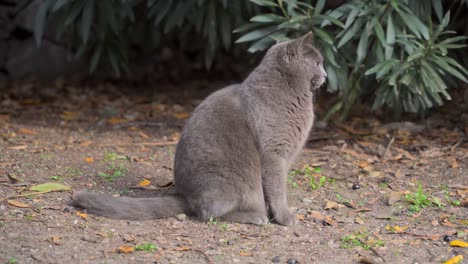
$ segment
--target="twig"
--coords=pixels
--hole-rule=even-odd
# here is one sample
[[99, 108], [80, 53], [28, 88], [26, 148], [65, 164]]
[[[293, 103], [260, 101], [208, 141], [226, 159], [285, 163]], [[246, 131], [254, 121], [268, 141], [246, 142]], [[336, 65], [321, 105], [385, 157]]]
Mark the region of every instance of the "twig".
[[383, 154], [382, 158], [385, 159], [386, 159], [386, 156], [389, 150], [389, 149], [393, 143], [395, 139], [393, 136], [390, 141], [386, 147], [386, 148]]
[[[56, 190], [48, 190], [46, 191], [41, 191], [33, 193], [28, 193], [16, 195], [11, 196], [3, 198], [0, 199], [0, 202], [4, 202], [3, 201], [8, 199], [22, 197], [36, 195], [52, 192], [56, 192]], [[65, 191], [64, 189], [63, 191]]]
[[384, 262], [385, 264], [386, 262], [386, 261], [384, 257], [377, 252], [374, 248], [370, 246], [366, 243], [360, 239], [358, 237], [358, 239], [362, 244], [367, 245], [368, 245], [370, 250], [377, 256], [381, 258]]
[[205, 257], [207, 260], [209, 264], [214, 264], [214, 263], [211, 257], [207, 254], [201, 250], [193, 249], [191, 250], [199, 253], [200, 253], [205, 256]]
[[100, 144], [96, 146], [98, 147], [103, 147], [122, 146], [166, 146], [175, 145], [179, 142], [177, 141], [162, 141], [160, 142], [146, 142], [130, 143], [104, 144]]

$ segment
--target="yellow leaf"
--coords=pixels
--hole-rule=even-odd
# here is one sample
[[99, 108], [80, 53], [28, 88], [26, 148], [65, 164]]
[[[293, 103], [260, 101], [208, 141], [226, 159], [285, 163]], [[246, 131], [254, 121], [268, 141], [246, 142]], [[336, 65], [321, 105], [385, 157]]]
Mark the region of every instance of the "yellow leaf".
[[21, 208], [29, 208], [30, 206], [30, 205], [20, 202], [16, 200], [7, 200], [8, 203], [13, 206]]
[[84, 219], [87, 219], [88, 215], [85, 213], [77, 212], [76, 215]]
[[124, 254], [131, 253], [136, 250], [135, 249], [133, 246], [122, 245], [124, 246], [120, 246], [117, 251], [120, 253], [126, 253]]
[[94, 163], [94, 158], [92, 157], [86, 157], [85, 160], [87, 163]]
[[296, 218], [299, 220], [304, 220], [305, 218], [306, 217], [302, 214], [296, 214]]
[[33, 191], [42, 192], [46, 192], [63, 191], [67, 191], [72, 189], [59, 183], [43, 183], [45, 184], [41, 184], [30, 187], [29, 190]]
[[77, 118], [79, 114], [78, 112], [66, 111], [64, 111], [60, 116], [62, 119], [70, 121], [77, 119]]
[[173, 114], [175, 118], [180, 119], [185, 119], [189, 117], [189, 113], [187, 112], [178, 112], [180, 113], [175, 113]]
[[107, 118], [107, 123], [113, 125], [123, 123], [127, 121], [127, 120], [120, 118], [116, 117], [112, 117], [108, 119]]
[[450, 246], [455, 247], [468, 247], [468, 242], [463, 241], [459, 240], [454, 240], [450, 242]]
[[240, 252], [239, 255], [242, 256], [252, 256], [252, 253], [250, 252]]
[[462, 255], [458, 255], [442, 263], [445, 264], [460, 264], [463, 259], [463, 256]]
[[145, 187], [150, 185], [151, 183], [152, 182], [146, 179], [145, 179], [141, 181], [140, 181], [138, 185], [141, 187]]

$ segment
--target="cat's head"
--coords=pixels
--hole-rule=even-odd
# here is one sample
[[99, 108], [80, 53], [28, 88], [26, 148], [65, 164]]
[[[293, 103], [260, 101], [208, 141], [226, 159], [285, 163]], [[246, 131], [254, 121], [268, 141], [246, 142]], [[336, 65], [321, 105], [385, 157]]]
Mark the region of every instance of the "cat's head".
[[317, 89], [325, 83], [327, 76], [327, 74], [323, 66], [323, 58], [320, 52], [312, 45], [313, 37], [313, 33], [310, 32], [300, 38], [277, 44], [270, 49], [277, 55], [280, 61], [281, 72], [282, 71], [288, 76], [295, 78], [305, 78], [310, 81], [312, 90]]

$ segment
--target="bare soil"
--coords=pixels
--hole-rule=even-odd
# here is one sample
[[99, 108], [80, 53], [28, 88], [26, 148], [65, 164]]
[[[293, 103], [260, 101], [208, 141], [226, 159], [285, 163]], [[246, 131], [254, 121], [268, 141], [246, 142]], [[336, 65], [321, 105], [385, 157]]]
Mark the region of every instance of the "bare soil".
[[[441, 263], [457, 255], [468, 257], [466, 248], [449, 246], [451, 240], [468, 240], [468, 126], [460, 120], [466, 112], [462, 107], [432, 116], [423, 122], [384, 123], [365, 115], [355, 117], [347, 122], [326, 125], [318, 121], [303, 153], [295, 165], [288, 181], [289, 204], [301, 220], [298, 225], [285, 227], [273, 223], [262, 226], [220, 222], [215, 219], [205, 223], [181, 216], [149, 221], [113, 220], [86, 214], [67, 205], [73, 190], [87, 189], [114, 195], [146, 197], [172, 191], [172, 170], [176, 141], [186, 119], [191, 111], [211, 89], [199, 89], [207, 84], [192, 84], [182, 92], [125, 92], [106, 82], [83, 90], [58, 81], [44, 88], [31, 84], [4, 84], [0, 100], [0, 263]], [[55, 182], [70, 187], [72, 191], [52, 192], [31, 196], [17, 196], [28, 192], [30, 187], [47, 182]], [[130, 251], [143, 243], [151, 243], [158, 248], [124, 253], [126, 245]], [[140, 186], [145, 179], [151, 182], [146, 186]], [[212, 89], [223, 84], [211, 84]], [[419, 184], [422, 190], [417, 197]]]

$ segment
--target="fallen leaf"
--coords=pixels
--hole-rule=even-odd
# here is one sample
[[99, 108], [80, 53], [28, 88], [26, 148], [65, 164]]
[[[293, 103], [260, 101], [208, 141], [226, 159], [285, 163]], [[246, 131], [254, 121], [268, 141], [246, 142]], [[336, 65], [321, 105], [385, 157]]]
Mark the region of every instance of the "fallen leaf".
[[458, 255], [442, 263], [445, 264], [460, 264], [462, 262], [463, 258], [463, 256], [462, 255]]
[[164, 183], [157, 183], [155, 184], [159, 187], [169, 187], [173, 185], [174, 183], [171, 181]]
[[458, 163], [456, 158], [454, 157], [447, 157], [447, 161], [450, 165], [452, 169], [456, 169], [460, 167]]
[[242, 251], [238, 254], [241, 256], [252, 256], [252, 253], [250, 252], [244, 252]]
[[366, 161], [360, 161], [358, 164], [359, 167], [363, 169], [370, 166], [370, 164]]
[[108, 119], [107, 118], [107, 123], [111, 125], [114, 125], [122, 123], [127, 122], [127, 120], [120, 118], [116, 117], [112, 117]]
[[88, 147], [94, 142], [89, 140], [87, 141], [86, 141], [80, 144], [80, 146], [87, 147]]
[[27, 148], [29, 146], [25, 145], [16, 145], [18, 146], [14, 146], [8, 147], [8, 149], [15, 150], [23, 150]]
[[103, 237], [108, 237], [108, 234], [106, 233], [97, 232], [96, 235]]
[[139, 131], [138, 134], [139, 135], [143, 138], [145, 139], [149, 139], [150, 138], [147, 134], [142, 131]]
[[356, 216], [354, 220], [355, 223], [362, 225], [364, 225], [364, 220], [358, 216]]
[[396, 170], [394, 177], [395, 175], [395, 177], [400, 179], [405, 177], [405, 174], [401, 173], [399, 169], [397, 169], [397, 172]]
[[147, 179], [143, 179], [145, 180], [140, 181], [138, 185], [138, 186], [142, 187], [146, 187], [150, 185], [151, 183], [151, 181]]
[[[326, 210], [335, 209], [336, 211], [339, 207], [340, 208], [340, 204], [337, 203], [333, 201], [327, 201], [327, 202], [324, 208]], [[344, 206], [342, 205], [341, 205], [342, 208]]]
[[185, 246], [180, 246], [182, 247], [178, 247], [173, 250], [177, 251], [188, 251], [192, 249], [191, 247]]
[[450, 242], [450, 246], [453, 247], [468, 247], [468, 242], [463, 241], [459, 240], [454, 240]]
[[388, 203], [388, 205], [392, 205], [396, 203], [401, 200], [403, 196], [403, 192], [391, 192], [389, 196]]
[[35, 131], [29, 129], [21, 128], [18, 131], [18, 133], [28, 135], [36, 135], [39, 134]]
[[79, 114], [78, 112], [66, 111], [65, 111], [59, 116], [64, 120], [71, 121], [77, 119]]
[[94, 158], [92, 157], [86, 157], [85, 160], [87, 163], [94, 163]]
[[302, 214], [296, 214], [296, 218], [299, 220], [304, 220], [305, 218], [306, 217]]
[[19, 179], [15, 174], [11, 173], [7, 173], [7, 178], [9, 179], [10, 183], [15, 184], [19, 182], [21, 182], [24, 180]]
[[405, 231], [410, 227], [408, 226], [402, 226], [404, 227], [397, 226], [393, 226], [387, 225], [386, 228], [386, 230], [391, 232], [394, 233], [401, 233]]
[[60, 242], [61, 236], [55, 235], [53, 235], [50, 239], [51, 242], [56, 245], [60, 245], [61, 244]]
[[63, 191], [67, 191], [72, 189], [59, 183], [43, 183], [45, 184], [41, 184], [30, 187], [29, 190], [33, 191], [44, 192]]
[[83, 219], [87, 219], [88, 215], [86, 213], [76, 212], [76, 215], [82, 218]]
[[21, 208], [28, 208], [31, 206], [27, 204], [16, 200], [13, 200], [7, 199], [7, 203], [8, 203], [13, 206]]
[[181, 112], [177, 113], [174, 113], [173, 116], [178, 119], [185, 119], [189, 117], [189, 113], [187, 112]]
[[132, 246], [125, 245], [118, 247], [117, 251], [118, 253], [122, 253], [126, 254], [131, 253], [135, 251], [135, 248]]

